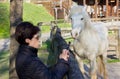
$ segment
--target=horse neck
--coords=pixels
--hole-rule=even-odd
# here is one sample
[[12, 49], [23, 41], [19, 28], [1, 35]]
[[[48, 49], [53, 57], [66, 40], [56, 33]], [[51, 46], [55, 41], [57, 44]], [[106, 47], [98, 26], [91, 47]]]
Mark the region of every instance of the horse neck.
[[95, 27], [94, 29], [94, 25], [93, 27], [92, 24], [90, 20], [87, 20], [84, 27], [82, 29], [79, 35], [80, 35], [80, 38], [86, 36], [87, 34], [88, 37], [95, 34], [96, 32]]
[[90, 30], [91, 29], [92, 31], [93, 28], [90, 16], [88, 15], [89, 14], [85, 12], [83, 15], [85, 20], [85, 24], [84, 28]]
[[93, 28], [92, 23], [90, 19], [87, 19], [85, 22], [84, 30], [93, 30]]

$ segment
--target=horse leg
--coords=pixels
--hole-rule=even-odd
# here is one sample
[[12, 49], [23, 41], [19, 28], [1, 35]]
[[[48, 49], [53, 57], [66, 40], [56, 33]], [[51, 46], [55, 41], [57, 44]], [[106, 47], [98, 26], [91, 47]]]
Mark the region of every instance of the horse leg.
[[103, 67], [104, 73], [103, 72], [104, 78], [104, 79], [108, 79], [107, 70], [106, 70], [107, 58], [107, 53], [105, 53], [101, 56], [104, 56], [101, 58], [103, 63]]
[[98, 67], [98, 71], [101, 75], [103, 72], [103, 68], [102, 57], [101, 56], [103, 55], [101, 55], [97, 57], [97, 63]]
[[106, 64], [107, 61], [106, 56], [104, 52], [104, 55], [102, 55], [98, 56], [98, 70], [101, 76], [103, 75], [103, 78], [106, 79], [107, 79]]
[[76, 60], [78, 61], [79, 67], [83, 75], [85, 73], [84, 66], [82, 59], [77, 55], [75, 53]]
[[96, 75], [97, 71], [96, 73], [97, 67], [96, 62], [96, 58], [92, 60], [90, 60], [90, 73], [91, 79], [97, 79], [97, 73]]

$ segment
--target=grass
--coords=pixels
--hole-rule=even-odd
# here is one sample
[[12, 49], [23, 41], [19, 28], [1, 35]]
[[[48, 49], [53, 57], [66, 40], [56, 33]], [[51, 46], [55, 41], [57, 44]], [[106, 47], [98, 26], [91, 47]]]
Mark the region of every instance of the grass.
[[43, 34], [44, 33], [50, 33], [50, 31], [51, 27], [49, 26], [42, 26], [40, 27]]
[[120, 60], [118, 59], [110, 59], [106, 62], [111, 63], [113, 63], [120, 62]]
[[[34, 25], [37, 25], [37, 23], [42, 22], [51, 22], [49, 21], [54, 20], [54, 17], [48, 13], [46, 9], [42, 6], [37, 6], [33, 4], [24, 3], [23, 12], [23, 20], [26, 21], [32, 22]], [[50, 32], [50, 26], [42, 26], [41, 29], [42, 33], [46, 32]]]
[[25, 21], [29, 21], [36, 25], [38, 22], [48, 22], [54, 19], [53, 16], [51, 16], [43, 6], [38, 6], [34, 4], [32, 4], [24, 3], [23, 12], [23, 20]]
[[[27, 21], [31, 22], [35, 25], [37, 25], [38, 22], [46, 22], [50, 21], [54, 19], [53, 16], [51, 16], [43, 6], [38, 6], [33, 4], [25, 3], [24, 2], [23, 9], [23, 21]], [[9, 5], [10, 7], [9, 3], [0, 3], [0, 28], [3, 28], [1, 29], [0, 30], [0, 38], [8, 38], [10, 33], [9, 34], [10, 29], [10, 25], [9, 14], [10, 13], [9, 10]], [[41, 28], [43, 29], [44, 32], [44, 29], [50, 29], [46, 27]]]
[[[34, 4], [28, 3], [24, 3], [23, 6], [23, 21], [27, 21], [31, 22], [35, 25], [37, 25], [37, 23], [42, 22], [49, 22], [54, 20], [54, 17], [48, 13], [48, 11], [42, 6], [38, 6]], [[10, 11], [9, 10], [10, 6], [9, 3], [0, 3], [0, 28], [3, 28], [1, 29], [0, 30], [0, 38], [8, 38], [10, 35], [9, 30], [10, 32], [10, 24], [9, 15]], [[57, 25], [61, 28], [69, 28], [70, 26], [70, 24], [66, 23], [60, 23]], [[42, 26], [41, 29], [43, 33], [48, 32], [50, 32], [50, 26]]]
[[10, 27], [9, 18], [9, 4], [7, 3], [0, 3], [0, 28], [3, 28], [1, 29], [0, 30], [0, 38], [4, 38], [9, 37], [9, 32], [10, 28], [9, 25]]

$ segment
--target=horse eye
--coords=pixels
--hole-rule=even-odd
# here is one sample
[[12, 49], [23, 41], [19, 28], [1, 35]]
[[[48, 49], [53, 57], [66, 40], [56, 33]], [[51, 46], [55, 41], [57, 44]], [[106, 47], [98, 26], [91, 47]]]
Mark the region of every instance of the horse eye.
[[83, 20], [83, 18], [80, 19]]

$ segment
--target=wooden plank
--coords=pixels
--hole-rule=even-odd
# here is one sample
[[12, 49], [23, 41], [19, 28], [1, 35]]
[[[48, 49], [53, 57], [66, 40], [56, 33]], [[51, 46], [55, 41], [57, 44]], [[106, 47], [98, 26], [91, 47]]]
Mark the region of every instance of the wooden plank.
[[52, 22], [53, 23], [55, 24], [60, 23], [64, 23], [66, 21], [64, 20], [52, 20], [54, 21], [44, 22], [40, 22], [39, 21], [38, 26], [50, 26]]
[[119, 0], [117, 0], [116, 4], [117, 10], [117, 17], [119, 17], [118, 14], [119, 2]]
[[117, 26], [112, 26], [114, 27], [109, 27], [109, 30], [118, 31], [119, 29], [119, 27]]
[[119, 58], [120, 60], [120, 29], [119, 27], [118, 39], [118, 46]]
[[51, 22], [40, 22], [36, 25], [41, 26], [50, 26]]
[[116, 20], [120, 20], [120, 17], [108, 17], [106, 18], [91, 18], [92, 21], [104, 21], [111, 20], [109, 21]]
[[97, 0], [95, 0], [95, 19], [97, 19], [97, 7], [98, 5], [97, 2], [98, 4]]
[[108, 6], [108, 0], [106, 0], [106, 17], [108, 17], [108, 10], [109, 12], [108, 8], [109, 4]]

